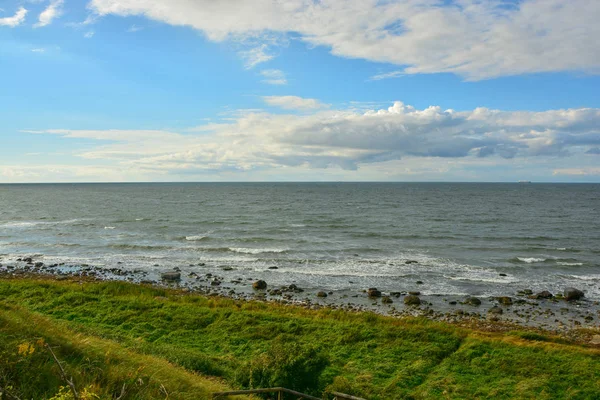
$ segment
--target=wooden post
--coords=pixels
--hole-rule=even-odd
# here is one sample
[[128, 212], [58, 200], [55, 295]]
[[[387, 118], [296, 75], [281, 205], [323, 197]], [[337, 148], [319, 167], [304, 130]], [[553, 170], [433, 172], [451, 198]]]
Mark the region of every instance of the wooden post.
[[279, 392], [278, 390], [278, 395], [277, 399], [279, 400], [283, 400], [283, 392], [281, 389]]

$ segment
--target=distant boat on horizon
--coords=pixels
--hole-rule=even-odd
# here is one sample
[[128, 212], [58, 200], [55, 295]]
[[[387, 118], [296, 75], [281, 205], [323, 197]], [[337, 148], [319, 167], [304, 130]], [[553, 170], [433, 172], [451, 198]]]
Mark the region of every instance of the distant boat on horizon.
[[527, 180], [519, 180], [518, 183], [527, 184], [533, 183], [531, 181]]

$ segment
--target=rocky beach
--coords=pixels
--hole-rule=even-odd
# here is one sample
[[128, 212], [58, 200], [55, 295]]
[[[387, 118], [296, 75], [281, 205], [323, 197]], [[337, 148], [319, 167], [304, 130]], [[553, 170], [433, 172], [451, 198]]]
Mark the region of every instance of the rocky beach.
[[[0, 259], [0, 276], [12, 278], [38, 276], [64, 280], [128, 281], [137, 284], [177, 289], [185, 292], [243, 300], [262, 301], [301, 306], [310, 309], [330, 308], [354, 312], [373, 312], [394, 317], [421, 316], [432, 320], [461, 325], [476, 326], [480, 329], [495, 331], [503, 331], [519, 328], [531, 328], [559, 335], [569, 339], [600, 345], [599, 328], [600, 302], [586, 298], [584, 292], [576, 288], [565, 288], [562, 292], [552, 293], [548, 291], [534, 292], [526, 287], [516, 292], [498, 296], [483, 297], [448, 295], [425, 295], [419, 291], [422, 281], [414, 281], [414, 291], [382, 291], [376, 288], [366, 288], [359, 290], [345, 290], [327, 291], [317, 287], [300, 287], [293, 280], [286, 285], [275, 285], [265, 280], [241, 275], [233, 266], [211, 266], [201, 263], [153, 273], [138, 269], [126, 269], [121, 267], [105, 268], [85, 264], [47, 263], [42, 256], [25, 256], [14, 259]], [[199, 272], [208, 270], [214, 272]]]

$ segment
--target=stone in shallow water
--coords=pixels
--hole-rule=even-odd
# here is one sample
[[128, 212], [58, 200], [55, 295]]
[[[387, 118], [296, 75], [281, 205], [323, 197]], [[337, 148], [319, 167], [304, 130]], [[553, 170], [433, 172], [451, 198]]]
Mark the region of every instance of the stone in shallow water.
[[565, 300], [569, 301], [578, 300], [584, 297], [584, 293], [580, 290], [573, 288], [566, 288], [564, 291], [564, 296]]
[[512, 298], [507, 296], [500, 296], [502, 297], [497, 297], [497, 300], [500, 304], [505, 305], [512, 305], [513, 303]]
[[263, 290], [267, 288], [267, 283], [263, 280], [257, 280], [259, 281], [255, 281], [252, 286], [254, 289]]
[[323, 298], [327, 297], [327, 293], [323, 291], [321, 291], [317, 293], [317, 297], [319, 297]]
[[404, 298], [404, 303], [407, 305], [414, 305], [414, 306], [422, 304], [420, 298], [415, 295], [409, 295]]
[[466, 304], [477, 306], [481, 305], [481, 300], [475, 297], [467, 297], [464, 302]]
[[161, 273], [161, 279], [167, 281], [177, 281], [181, 280], [181, 273], [177, 271], [173, 270], [172, 271], [168, 271]]
[[381, 293], [377, 288], [369, 288], [367, 292], [368, 296], [371, 297], [381, 297], [382, 294]]

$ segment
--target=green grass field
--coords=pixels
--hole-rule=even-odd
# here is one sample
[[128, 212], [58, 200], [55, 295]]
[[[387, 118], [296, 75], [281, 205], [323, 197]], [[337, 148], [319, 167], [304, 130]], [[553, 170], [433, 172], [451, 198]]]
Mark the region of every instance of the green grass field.
[[[516, 332], [501, 334], [485, 333], [422, 319], [397, 319], [370, 314], [327, 310], [312, 311], [297, 307], [208, 297], [118, 282], [83, 283], [34, 279], [0, 279], [0, 385], [6, 392], [3, 398], [51, 399], [66, 385], [45, 343], [50, 344], [81, 392], [86, 388], [90, 398], [153, 399], [205, 399], [211, 391], [238, 388], [282, 386], [320, 396], [325, 392], [335, 390], [371, 399], [483, 398], [506, 399], [600, 399], [600, 351], [579, 345], [570, 345], [546, 336]], [[70, 398], [64, 388], [60, 398]]]

